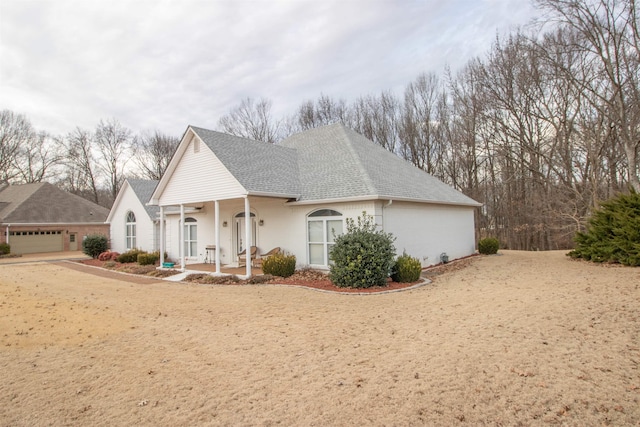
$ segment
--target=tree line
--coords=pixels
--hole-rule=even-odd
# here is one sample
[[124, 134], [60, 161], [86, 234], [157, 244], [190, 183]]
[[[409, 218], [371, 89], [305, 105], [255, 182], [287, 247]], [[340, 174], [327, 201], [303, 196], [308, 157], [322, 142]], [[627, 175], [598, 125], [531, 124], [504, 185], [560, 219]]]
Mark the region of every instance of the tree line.
[[[293, 133], [340, 121], [378, 144], [484, 204], [477, 214], [478, 237], [494, 236], [511, 249], [538, 250], [569, 248], [575, 231], [581, 231], [590, 212], [601, 201], [630, 188], [640, 191], [640, 28], [635, 0], [534, 0], [544, 17], [533, 29], [515, 31], [497, 39], [486, 55], [472, 59], [460, 71], [445, 70], [442, 76], [425, 72], [407, 84], [402, 95], [386, 91], [346, 101], [321, 94], [317, 99], [303, 101], [291, 116], [275, 118], [270, 99], [244, 99], [218, 121], [218, 130], [274, 144]], [[65, 189], [109, 207], [125, 177], [132, 174], [149, 179], [160, 179], [179, 140], [158, 132], [135, 136], [114, 119], [100, 122], [93, 131], [80, 129], [58, 138], [34, 131], [26, 118], [5, 110], [0, 115], [0, 181], [19, 182], [53, 181]]]

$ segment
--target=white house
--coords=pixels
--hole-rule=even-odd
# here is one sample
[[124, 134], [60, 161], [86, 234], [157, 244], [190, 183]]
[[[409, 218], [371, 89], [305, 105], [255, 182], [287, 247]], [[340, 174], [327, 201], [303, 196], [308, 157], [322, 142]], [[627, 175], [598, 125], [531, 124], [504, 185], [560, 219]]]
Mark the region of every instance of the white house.
[[140, 249], [151, 252], [160, 249], [159, 236], [159, 221], [158, 214], [160, 209], [156, 206], [151, 206], [147, 204], [158, 182], [157, 180], [127, 179], [122, 186], [115, 200], [106, 221], [110, 224], [110, 250], [122, 253], [132, 249]]
[[[299, 133], [276, 145], [251, 140], [191, 126], [187, 129], [165, 173], [150, 197], [148, 204], [159, 207], [160, 231], [159, 247], [184, 268], [187, 264], [213, 260], [219, 273], [221, 264], [238, 263], [238, 253], [247, 247], [258, 246], [258, 255], [276, 247], [296, 256], [298, 265], [327, 269], [334, 236], [344, 231], [346, 218], [356, 218], [366, 211], [384, 230], [393, 234], [398, 254], [404, 251], [421, 260], [424, 266], [439, 263], [442, 252], [454, 259], [472, 254], [475, 250], [474, 211], [480, 204], [341, 124], [335, 124]], [[112, 230], [127, 230], [122, 216], [128, 209], [140, 216], [121, 199], [110, 217], [122, 222], [112, 225]], [[251, 263], [246, 264], [246, 275], [251, 276]], [[139, 202], [131, 197], [132, 207]]]

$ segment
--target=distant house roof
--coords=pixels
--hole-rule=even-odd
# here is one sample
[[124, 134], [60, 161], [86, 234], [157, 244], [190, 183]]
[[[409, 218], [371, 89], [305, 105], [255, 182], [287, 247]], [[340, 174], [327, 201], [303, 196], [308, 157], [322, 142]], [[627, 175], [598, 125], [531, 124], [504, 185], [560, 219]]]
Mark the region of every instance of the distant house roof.
[[32, 183], [34, 184], [12, 185], [7, 187], [0, 191], [0, 223], [11, 224], [29, 223], [34, 224], [59, 224], [82, 223], [105, 223], [109, 210], [85, 199], [62, 190], [50, 183]]
[[252, 140], [205, 129], [191, 126], [194, 132], [212, 151], [241, 185], [251, 194], [272, 194], [298, 196], [300, 192], [299, 174], [296, 151], [285, 147]]
[[424, 202], [479, 206], [479, 203], [352, 130], [341, 124], [334, 124], [316, 128], [294, 135], [281, 142], [282, 146], [295, 149], [298, 154], [298, 164], [301, 189], [299, 202], [305, 201], [359, 198], [393, 199]]
[[158, 183], [158, 180], [129, 179], [128, 179], [127, 180], [133, 191], [144, 207], [147, 213], [151, 219], [156, 219], [158, 215], [159, 211], [159, 207], [147, 205]]

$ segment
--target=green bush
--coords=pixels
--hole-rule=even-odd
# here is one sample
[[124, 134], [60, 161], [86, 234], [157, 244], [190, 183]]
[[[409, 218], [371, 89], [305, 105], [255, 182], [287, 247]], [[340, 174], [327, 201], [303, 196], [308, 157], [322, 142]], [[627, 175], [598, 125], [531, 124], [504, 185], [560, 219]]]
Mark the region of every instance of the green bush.
[[346, 233], [335, 238], [335, 243], [330, 253], [330, 258], [333, 263], [330, 267], [329, 278], [336, 286], [354, 288], [366, 288], [376, 286], [385, 286], [394, 264], [395, 250], [393, 243], [394, 239], [392, 235], [377, 229], [373, 216], [369, 216], [363, 211], [363, 216], [357, 218], [357, 225], [351, 217], [346, 219], [347, 229]]
[[10, 253], [10, 245], [6, 243], [0, 243], [0, 255], [6, 255]]
[[139, 253], [140, 254], [145, 253], [147, 252], [137, 249], [132, 249], [128, 251], [119, 255], [116, 259], [117, 262], [122, 263], [130, 263], [137, 262]]
[[498, 239], [494, 238], [483, 238], [478, 243], [478, 250], [480, 254], [489, 255], [497, 253], [500, 245]]
[[97, 258], [101, 253], [105, 252], [108, 248], [108, 240], [106, 236], [98, 234], [93, 234], [85, 237], [82, 243], [82, 251], [87, 255], [93, 258]]
[[630, 266], [640, 266], [640, 195], [631, 189], [630, 194], [621, 194], [601, 204], [600, 208], [593, 211], [585, 233], [578, 232], [575, 237], [576, 248], [567, 254], [574, 258], [582, 258], [590, 261], [618, 263]]
[[294, 274], [296, 263], [296, 257], [293, 255], [286, 255], [282, 253], [277, 253], [270, 256], [262, 261], [262, 270], [265, 275], [268, 274], [273, 276], [288, 277]]
[[159, 259], [159, 255], [158, 251], [153, 253], [139, 253], [137, 256], [137, 260], [138, 264], [143, 265], [154, 265]]
[[391, 277], [394, 282], [403, 283], [410, 283], [419, 280], [422, 269], [420, 261], [416, 258], [410, 256], [403, 252], [403, 255], [398, 257], [392, 271]]

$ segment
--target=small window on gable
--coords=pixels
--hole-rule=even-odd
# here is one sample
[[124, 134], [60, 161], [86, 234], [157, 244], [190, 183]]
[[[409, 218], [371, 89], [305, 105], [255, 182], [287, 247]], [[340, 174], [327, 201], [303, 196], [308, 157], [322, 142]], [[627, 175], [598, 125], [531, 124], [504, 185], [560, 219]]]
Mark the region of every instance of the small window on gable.
[[193, 151], [194, 153], [198, 153], [200, 150], [200, 141], [198, 138], [194, 138], [193, 141]]

